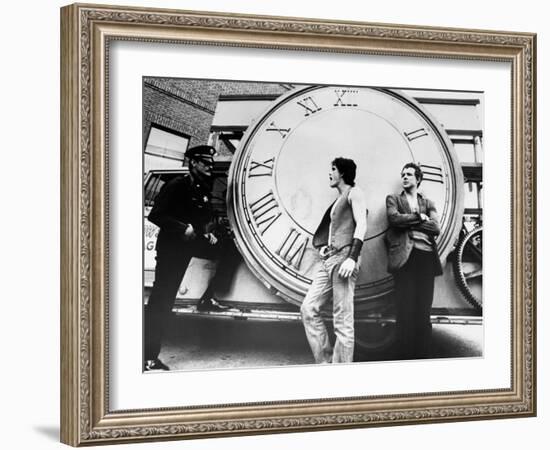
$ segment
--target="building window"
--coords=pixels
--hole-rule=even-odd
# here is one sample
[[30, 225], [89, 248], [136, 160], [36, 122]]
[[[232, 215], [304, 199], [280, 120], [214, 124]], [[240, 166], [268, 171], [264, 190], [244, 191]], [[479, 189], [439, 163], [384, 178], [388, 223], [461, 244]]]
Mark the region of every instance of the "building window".
[[152, 125], [150, 131], [144, 153], [144, 172], [146, 173], [151, 170], [160, 169], [168, 169], [181, 168], [184, 160], [184, 156], [189, 144], [189, 138], [180, 133], [160, 127], [156, 125]]

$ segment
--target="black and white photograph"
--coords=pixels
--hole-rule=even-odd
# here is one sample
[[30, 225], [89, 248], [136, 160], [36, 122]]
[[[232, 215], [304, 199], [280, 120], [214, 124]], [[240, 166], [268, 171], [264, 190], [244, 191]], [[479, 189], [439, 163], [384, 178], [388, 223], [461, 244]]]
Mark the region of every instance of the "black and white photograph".
[[[443, 11], [439, 5], [337, 3], [224, 4], [217, 10], [207, 3], [123, 6], [76, 4], [61, 7], [58, 23], [60, 126], [59, 209], [60, 308], [39, 311], [44, 322], [59, 322], [59, 439], [72, 446], [140, 443], [163, 448], [176, 439], [198, 448], [229, 440], [237, 446], [304, 448], [422, 443], [425, 448], [467, 446], [469, 442], [520, 449], [542, 425], [539, 407], [545, 386], [540, 375], [545, 362], [536, 352], [545, 329], [538, 327], [537, 278], [537, 184], [537, 117], [542, 42], [540, 17], [506, 5], [500, 15], [478, 2]], [[34, 208], [49, 206], [39, 195], [51, 185], [32, 182], [32, 202], [17, 200], [35, 216], [27, 228], [42, 224]], [[44, 263], [30, 275], [31, 258], [24, 261], [25, 275], [11, 284], [42, 289]], [[30, 126], [24, 114], [26, 129], [8, 149], [25, 148], [26, 139], [51, 127]], [[49, 89], [38, 77], [24, 93], [42, 96]], [[42, 377], [24, 385], [50, 392]], [[20, 396], [28, 414], [36, 392]], [[48, 228], [26, 233], [48, 242]], [[19, 179], [25, 172], [25, 164], [7, 166]], [[10, 114], [28, 110], [22, 96]], [[26, 346], [43, 361], [49, 353]], [[34, 321], [32, 335], [46, 338]], [[41, 163], [43, 173], [57, 173]], [[31, 154], [41, 158], [43, 145]]]
[[155, 77], [143, 77], [143, 372], [183, 371], [450, 358], [483, 358], [483, 223], [484, 91], [377, 86], [352, 86]]

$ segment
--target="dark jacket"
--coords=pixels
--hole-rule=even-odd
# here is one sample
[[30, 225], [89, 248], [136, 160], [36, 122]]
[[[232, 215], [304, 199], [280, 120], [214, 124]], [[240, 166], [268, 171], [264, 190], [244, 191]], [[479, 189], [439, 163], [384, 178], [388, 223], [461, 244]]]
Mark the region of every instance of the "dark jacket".
[[[431, 242], [434, 256], [434, 269], [435, 275], [441, 275], [443, 272], [441, 262], [438, 255], [435, 239], [440, 233], [440, 227], [435, 206], [433, 202], [418, 192], [418, 198], [419, 212], [413, 213], [411, 210], [404, 191], [399, 195], [388, 195], [386, 199], [386, 206], [389, 228], [386, 234], [386, 244], [388, 248], [388, 272], [393, 273], [399, 270], [407, 261], [413, 248], [414, 244], [411, 234], [411, 230], [418, 230], [428, 235]], [[431, 219], [426, 221], [421, 221], [421, 213], [426, 215]]]
[[206, 187], [193, 181], [190, 175], [176, 177], [164, 185], [155, 199], [154, 205], [149, 214], [148, 220], [160, 228], [159, 239], [163, 240], [168, 239], [182, 240], [188, 224], [192, 224], [195, 232], [200, 235], [209, 231], [208, 227], [212, 223], [213, 213], [211, 202], [211, 191]]

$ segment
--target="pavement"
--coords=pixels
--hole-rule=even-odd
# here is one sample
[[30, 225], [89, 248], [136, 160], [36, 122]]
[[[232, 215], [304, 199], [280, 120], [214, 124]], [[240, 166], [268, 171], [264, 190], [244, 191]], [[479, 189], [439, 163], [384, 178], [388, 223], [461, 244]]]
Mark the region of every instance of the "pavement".
[[[159, 358], [174, 370], [196, 370], [230, 368], [246, 368], [310, 364], [314, 363], [301, 322], [292, 321], [250, 319], [194, 314], [174, 316], [167, 325], [163, 347]], [[483, 326], [479, 324], [436, 324], [433, 327], [432, 349], [430, 358], [454, 358], [483, 356]], [[380, 361], [393, 359], [389, 349], [374, 352], [356, 352], [356, 361]]]

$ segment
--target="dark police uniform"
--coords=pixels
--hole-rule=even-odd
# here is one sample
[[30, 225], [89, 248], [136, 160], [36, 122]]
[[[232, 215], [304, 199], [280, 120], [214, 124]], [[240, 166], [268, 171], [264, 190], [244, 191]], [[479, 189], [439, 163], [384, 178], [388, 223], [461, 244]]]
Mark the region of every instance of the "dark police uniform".
[[[210, 244], [204, 236], [208, 231], [213, 219], [213, 212], [211, 204], [211, 186], [199, 183], [190, 174], [174, 178], [163, 186], [156, 199], [148, 219], [160, 228], [156, 245], [156, 257], [155, 280], [145, 313], [144, 334], [144, 360], [156, 360], [159, 354], [163, 332], [173, 307], [179, 286], [192, 257], [216, 259], [216, 246]], [[188, 151], [187, 156], [195, 157], [209, 154], [210, 160], [214, 149], [207, 146], [200, 146]], [[185, 231], [190, 223], [193, 227], [195, 235], [191, 237], [185, 236]]]

